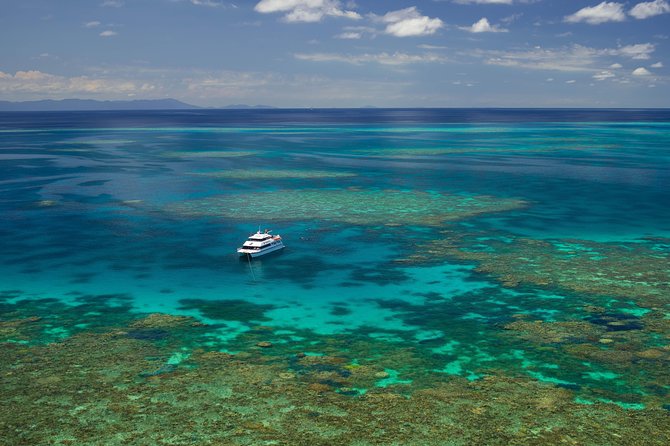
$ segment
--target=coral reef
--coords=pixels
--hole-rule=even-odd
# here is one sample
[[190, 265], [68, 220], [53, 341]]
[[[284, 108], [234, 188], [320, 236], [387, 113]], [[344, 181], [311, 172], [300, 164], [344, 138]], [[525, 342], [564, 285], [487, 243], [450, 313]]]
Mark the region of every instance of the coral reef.
[[579, 293], [606, 295], [629, 299], [642, 308], [656, 309], [670, 304], [670, 252], [667, 248], [670, 240], [661, 239], [647, 240], [631, 243], [605, 243], [583, 240], [539, 240], [520, 237], [505, 233], [483, 237], [481, 233], [471, 233], [454, 229], [442, 231], [442, 237], [416, 248], [415, 252], [398, 261], [404, 263], [422, 263], [439, 261], [448, 258], [478, 262], [478, 272], [490, 274], [508, 287], [515, 287], [522, 283], [544, 287], [556, 287]]
[[201, 325], [201, 323], [190, 317], [182, 316], [178, 316], [159, 313], [152, 313], [142, 319], [135, 320], [129, 325], [131, 328], [148, 329], [174, 328], [178, 327], [193, 326]]
[[530, 321], [521, 320], [505, 325], [504, 329], [519, 332], [521, 338], [532, 342], [552, 344], [567, 342], [573, 343], [578, 342], [593, 342], [599, 340], [603, 335], [605, 330], [587, 322], [575, 321], [553, 322], [547, 322], [538, 320]]
[[[494, 319], [486, 312], [487, 320], [497, 320], [506, 330], [490, 334], [497, 339], [506, 339], [510, 349], [524, 350], [528, 357], [519, 357], [521, 364], [516, 366], [517, 371], [560, 386], [574, 388], [585, 401], [617, 401], [628, 408], [646, 404], [659, 404], [658, 399], [667, 398], [670, 393], [670, 381], [665, 370], [670, 360], [668, 309], [670, 305], [670, 272], [666, 239], [648, 239], [635, 242], [606, 243], [582, 240], [534, 240], [496, 231], [478, 232], [467, 227], [442, 231], [442, 237], [408, 249], [409, 255], [398, 262], [406, 264], [427, 264], [446, 261], [475, 262], [477, 271], [495, 279], [514, 292], [516, 305], [508, 308], [519, 314], [504, 313]], [[433, 303], [417, 308], [404, 305], [405, 321], [440, 330], [439, 316], [448, 321], [459, 312], [460, 303], [452, 303], [451, 308]], [[458, 359], [447, 365], [444, 372], [462, 375], [466, 371], [463, 360]], [[498, 306], [505, 305], [504, 295], [493, 299]], [[544, 306], [545, 313], [533, 311], [532, 304]], [[550, 299], [543, 298], [542, 293], [558, 293]], [[479, 374], [491, 372], [482, 368], [471, 370]], [[508, 372], [515, 369], [513, 364], [505, 367]]]
[[[349, 189], [345, 190], [286, 190], [256, 193], [252, 195], [240, 194], [215, 196], [196, 200], [183, 201], [166, 206], [167, 210], [183, 216], [220, 216], [235, 220], [243, 215], [245, 220], [273, 221], [282, 220], [303, 220], [307, 214], [313, 220], [329, 220], [358, 225], [419, 225], [438, 226], [447, 221], [461, 219], [484, 213], [499, 212], [522, 208], [525, 204], [522, 200], [485, 196], [453, 195], [413, 191]], [[251, 207], [247, 205], [251, 199], [256, 204]]]
[[247, 322], [268, 320], [264, 313], [269, 310], [276, 308], [272, 305], [264, 304], [256, 304], [239, 299], [221, 300], [187, 299], [180, 300], [181, 308], [185, 310], [196, 309], [204, 316], [210, 319], [221, 320], [233, 320]]
[[[2, 372], [0, 434], [6, 444], [19, 445], [45, 444], [138, 445], [236, 444], [241, 445], [268, 444], [301, 445], [464, 444], [511, 445], [575, 444], [584, 445], [661, 445], [670, 443], [670, 412], [661, 408], [631, 410], [601, 402], [587, 404], [576, 402], [572, 391], [526, 378], [512, 377], [498, 373], [473, 382], [457, 377], [406, 393], [412, 384], [373, 386], [376, 381], [390, 378], [381, 358], [359, 365], [340, 355], [315, 356], [271, 348], [252, 348], [237, 354], [197, 349], [176, 356], [174, 352], [187, 348], [184, 338], [173, 336], [168, 344], [154, 339], [135, 339], [124, 334], [133, 328], [160, 325], [167, 331], [198, 336], [200, 328], [178, 323], [170, 316], [153, 315], [107, 331], [80, 333], [59, 342], [28, 347], [16, 344], [2, 344], [0, 366]], [[361, 350], [366, 341], [354, 339], [355, 349]], [[329, 347], [334, 350], [346, 340], [342, 339]]]

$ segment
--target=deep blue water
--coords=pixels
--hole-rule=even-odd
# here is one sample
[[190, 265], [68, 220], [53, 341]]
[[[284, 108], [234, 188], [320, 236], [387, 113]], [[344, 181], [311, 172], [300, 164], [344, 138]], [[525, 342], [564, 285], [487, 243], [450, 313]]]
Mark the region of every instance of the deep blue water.
[[438, 124], [461, 123], [473, 124], [490, 123], [530, 123], [633, 122], [668, 122], [670, 118], [670, 109], [492, 109], [488, 108], [446, 109], [372, 109], [296, 109], [150, 111], [15, 112], [0, 112], [2, 128], [80, 128], [101, 127], [106, 128], [151, 126], [156, 124], [163, 126], [207, 127], [211, 125], [227, 127], [242, 124], [246, 126], [267, 125], [281, 125], [346, 124], [351, 125], [384, 124], [402, 125], [413, 124]]
[[[502, 328], [520, 313], [545, 321], [593, 320], [580, 308], [617, 300], [616, 306], [637, 315], [643, 306], [626, 297], [580, 293], [571, 288], [521, 283], [518, 288], [504, 287], [491, 275], [475, 270], [479, 263], [444, 255], [410, 265], [397, 262], [448, 229], [474, 234], [540, 240], [639, 243], [648, 238], [670, 238], [670, 110], [337, 109], [313, 110], [15, 113], [0, 113], [0, 290], [20, 290], [5, 301], [48, 298], [71, 304], [82, 296], [124, 295], [136, 311], [188, 314], [203, 318], [204, 312], [184, 304], [184, 299], [237, 300], [275, 307], [265, 313], [264, 324], [316, 335], [353, 334], [424, 348], [436, 376], [457, 375], [477, 379], [496, 367], [566, 386], [607, 389], [614, 400], [621, 387], [641, 396], [651, 392], [637, 368], [627, 377], [625, 364], [616, 371], [619, 382], [602, 381], [609, 364], [585, 363], [574, 356], [556, 357], [521, 341], [504, 338]], [[234, 250], [259, 224], [282, 235], [287, 246], [283, 253], [249, 263], [240, 260]], [[492, 203], [523, 202], [523, 206], [468, 215], [451, 212], [455, 219], [430, 220], [449, 211], [426, 205], [424, 198], [443, 195], [479, 203], [484, 197]], [[234, 350], [235, 337], [255, 324], [233, 316], [218, 327], [214, 337], [217, 348]], [[54, 327], [44, 338], [55, 339], [69, 336], [71, 329]], [[400, 377], [413, 373], [397, 363]], [[667, 256], [669, 248], [657, 245], [658, 255]]]

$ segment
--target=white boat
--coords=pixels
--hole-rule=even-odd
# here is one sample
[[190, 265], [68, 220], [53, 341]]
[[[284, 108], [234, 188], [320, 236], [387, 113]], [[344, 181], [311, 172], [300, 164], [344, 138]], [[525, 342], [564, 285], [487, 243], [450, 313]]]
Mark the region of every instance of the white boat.
[[277, 235], [272, 235], [267, 229], [262, 233], [259, 228], [257, 233], [251, 235], [237, 251], [241, 255], [246, 255], [254, 258], [285, 248], [281, 236]]

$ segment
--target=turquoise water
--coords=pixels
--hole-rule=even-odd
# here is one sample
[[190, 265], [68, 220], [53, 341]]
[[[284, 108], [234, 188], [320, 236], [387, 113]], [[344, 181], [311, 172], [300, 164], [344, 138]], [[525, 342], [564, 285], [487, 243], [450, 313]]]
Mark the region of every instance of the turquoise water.
[[[545, 383], [567, 392], [577, 404], [610, 403], [631, 410], [665, 407], [670, 387], [667, 371], [670, 309], [670, 206], [670, 115], [664, 112], [600, 112], [525, 111], [490, 111], [484, 116], [425, 110], [350, 112], [260, 111], [241, 116], [228, 112], [197, 112], [69, 114], [4, 114], [0, 116], [0, 238], [1, 316], [7, 327], [20, 318], [39, 317], [49, 322], [31, 331], [5, 329], [2, 341], [30, 346], [64, 341], [78, 333], [98, 332], [152, 312], [191, 316], [209, 327], [203, 335], [187, 340], [167, 363], [176, 368], [197, 349], [238, 354], [248, 348], [246, 336], [270, 328], [271, 354], [333, 355], [335, 348], [352, 366], [377, 361], [383, 370], [375, 384], [342, 393], [361, 396], [374, 386], [406, 394], [460, 377], [472, 382], [503, 375]], [[238, 258], [235, 248], [260, 226], [283, 236], [287, 249], [251, 262]], [[372, 342], [374, 352], [345, 347], [360, 342]], [[413, 360], [393, 352], [411, 348]]]

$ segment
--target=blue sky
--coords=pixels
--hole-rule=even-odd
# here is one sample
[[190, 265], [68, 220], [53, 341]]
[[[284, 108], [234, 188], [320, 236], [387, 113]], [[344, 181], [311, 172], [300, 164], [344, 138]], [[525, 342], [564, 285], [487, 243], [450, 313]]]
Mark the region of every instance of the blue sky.
[[525, 107], [670, 107], [670, 5], [667, 0], [634, 1], [530, 0], [254, 0], [233, 2], [221, 0], [0, 0], [0, 100], [29, 100], [49, 98], [138, 99], [171, 97], [201, 106], [222, 106], [235, 103], [262, 104], [284, 107]]

